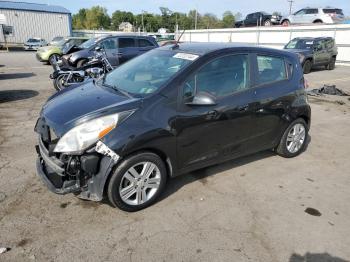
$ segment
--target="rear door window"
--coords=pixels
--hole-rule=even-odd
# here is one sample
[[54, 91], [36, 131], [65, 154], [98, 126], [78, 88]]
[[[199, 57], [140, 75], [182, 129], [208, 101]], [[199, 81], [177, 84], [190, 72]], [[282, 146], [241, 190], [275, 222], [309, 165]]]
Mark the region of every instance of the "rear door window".
[[318, 9], [307, 9], [306, 12], [306, 14], [318, 14]]
[[119, 43], [118, 47], [121, 48], [126, 48], [135, 47], [135, 39], [133, 38], [120, 38], [118, 39]]
[[283, 58], [271, 56], [261, 55], [257, 55], [258, 75], [258, 85], [280, 81], [288, 79], [287, 78], [286, 67], [285, 62]]

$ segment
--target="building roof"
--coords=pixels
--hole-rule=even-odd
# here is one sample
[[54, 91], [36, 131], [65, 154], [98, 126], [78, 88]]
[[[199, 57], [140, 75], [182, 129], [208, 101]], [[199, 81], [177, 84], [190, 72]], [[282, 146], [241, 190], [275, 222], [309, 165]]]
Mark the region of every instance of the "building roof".
[[31, 11], [42, 12], [53, 13], [70, 14], [69, 10], [63, 7], [54, 5], [50, 5], [33, 3], [21, 2], [8, 1], [4, 1], [0, 0], [0, 9], [18, 10], [25, 11]]

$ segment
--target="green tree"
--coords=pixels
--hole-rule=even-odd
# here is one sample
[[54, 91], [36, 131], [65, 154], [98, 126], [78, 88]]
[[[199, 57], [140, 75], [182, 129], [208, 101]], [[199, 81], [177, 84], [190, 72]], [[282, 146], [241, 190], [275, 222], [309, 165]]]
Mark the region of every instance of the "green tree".
[[72, 17], [72, 23], [73, 29], [84, 29], [85, 27], [86, 13], [86, 9], [82, 8], [84, 9], [80, 9], [76, 15], [75, 13]]
[[132, 24], [135, 22], [135, 18], [133, 13], [129, 12], [127, 12], [118, 10], [114, 12], [113, 13], [111, 18], [111, 22], [112, 24], [111, 29], [116, 30], [120, 29], [119, 28], [119, 25], [123, 22], [128, 22]]
[[87, 29], [109, 29], [111, 21], [111, 20], [107, 13], [107, 9], [100, 6], [94, 6], [89, 9], [86, 10], [86, 14], [85, 27]]
[[235, 22], [235, 17], [231, 11], [227, 11], [223, 13], [222, 23], [225, 28], [232, 28]]
[[239, 12], [238, 12], [233, 16], [235, 17], [235, 21], [243, 20], [242, 19], [243, 17], [241, 13]]

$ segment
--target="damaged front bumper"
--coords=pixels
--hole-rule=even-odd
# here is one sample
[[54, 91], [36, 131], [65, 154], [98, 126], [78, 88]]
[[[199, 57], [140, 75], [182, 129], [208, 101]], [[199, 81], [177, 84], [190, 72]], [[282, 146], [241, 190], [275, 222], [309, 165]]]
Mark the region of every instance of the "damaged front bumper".
[[99, 153], [93, 148], [81, 155], [77, 155], [73, 156], [69, 155], [60, 155], [50, 152], [51, 145], [43, 141], [39, 135], [39, 142], [36, 148], [38, 155], [36, 163], [37, 172], [48, 189], [54, 193], [59, 194], [64, 194], [73, 193], [83, 199], [98, 201], [102, 201], [106, 181], [113, 167], [119, 158], [120, 157], [116, 154], [100, 141], [98, 149], [102, 147], [107, 151]]

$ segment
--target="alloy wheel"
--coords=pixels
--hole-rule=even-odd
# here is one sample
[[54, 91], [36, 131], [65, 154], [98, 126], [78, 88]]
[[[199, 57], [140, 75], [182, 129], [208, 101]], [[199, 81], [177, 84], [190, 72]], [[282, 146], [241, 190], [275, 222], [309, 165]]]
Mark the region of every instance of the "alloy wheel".
[[286, 141], [287, 150], [291, 153], [295, 153], [299, 151], [302, 147], [304, 143], [306, 136], [306, 132], [304, 125], [297, 123], [292, 127], [288, 133], [288, 135]]
[[159, 168], [154, 163], [150, 162], [142, 162], [134, 165], [125, 172], [121, 180], [119, 188], [119, 193], [121, 198], [126, 204], [135, 206], [143, 204], [151, 199], [155, 195], [159, 188], [161, 180], [161, 176]]

